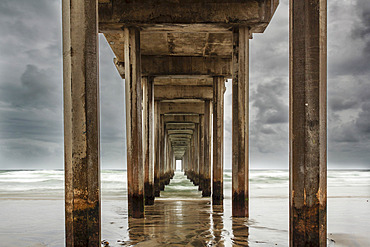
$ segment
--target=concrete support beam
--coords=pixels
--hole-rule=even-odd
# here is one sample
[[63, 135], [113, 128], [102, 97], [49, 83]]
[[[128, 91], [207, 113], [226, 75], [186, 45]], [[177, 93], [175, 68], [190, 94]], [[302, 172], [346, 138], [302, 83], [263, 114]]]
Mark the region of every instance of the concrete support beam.
[[[185, 1], [174, 2], [164, 1], [159, 1], [154, 5], [151, 0], [139, 1], [114, 1], [99, 0], [99, 22], [100, 30], [105, 31], [118, 30], [124, 23], [135, 24], [144, 24], [144, 30], [149, 31], [174, 31], [181, 32], [214, 31], [230, 30], [230, 28], [225, 28], [223, 24], [243, 24], [255, 27], [253, 32], [263, 32], [275, 11], [278, 4], [278, 0], [264, 0], [236, 1], [232, 0], [220, 2], [214, 1], [193, 1], [189, 2]], [[162, 24], [172, 24], [170, 26]], [[218, 24], [217, 26], [211, 24]], [[188, 24], [194, 24], [189, 26]]]
[[166, 114], [165, 117], [165, 121], [166, 123], [177, 122], [186, 122], [199, 123], [199, 114], [190, 114], [186, 115], [178, 114]]
[[195, 124], [193, 123], [167, 123], [166, 125], [166, 129], [169, 130], [190, 130], [194, 131], [195, 127]]
[[326, 0], [313, 0], [311, 1], [290, 1], [290, 138], [290, 246], [327, 246], [327, 97], [327, 11]]
[[160, 141], [160, 163], [160, 173], [159, 171], [160, 180], [159, 184], [160, 186], [160, 190], [164, 190], [163, 175], [164, 177], [165, 167], [165, 145], [165, 128], [164, 121], [164, 117], [161, 113], [160, 118], [160, 133], [159, 137]]
[[205, 197], [210, 197], [211, 195], [211, 172], [212, 168], [211, 161], [211, 101], [207, 100], [204, 105], [204, 112], [205, 110], [204, 119], [204, 168], [203, 173], [204, 177], [202, 191], [202, 196]]
[[179, 85], [163, 86], [157, 86], [156, 84], [155, 89], [155, 99], [158, 100], [166, 100], [187, 99], [212, 99], [212, 87], [206, 86], [183, 86]]
[[144, 171], [142, 145], [142, 101], [141, 80], [140, 43], [140, 30], [134, 27], [124, 28], [125, 39], [124, 46], [125, 59], [126, 69], [125, 87], [126, 95], [126, 120], [127, 156], [128, 208], [128, 215], [135, 218], [144, 217]]
[[199, 185], [199, 124], [195, 124], [194, 139], [194, 185], [197, 186]]
[[[231, 67], [232, 63], [230, 58], [210, 57], [188, 56], [142, 56], [142, 76], [152, 76], [168, 78], [176, 77], [180, 77], [187, 78], [186, 76], [191, 76], [188, 78], [192, 78], [202, 76], [206, 77], [213, 76], [220, 76], [231, 77]], [[125, 78], [125, 67], [123, 62], [117, 59], [113, 59], [116, 67], [122, 78]]]
[[155, 117], [154, 115], [155, 121], [155, 155], [154, 174], [154, 189], [155, 197], [159, 197], [160, 195], [160, 161], [161, 163], [160, 156], [160, 121], [159, 106], [159, 102], [155, 100]]
[[149, 77], [143, 77], [142, 81], [143, 85], [143, 130], [144, 136], [143, 135], [144, 164], [144, 185], [145, 205], [154, 205], [154, 87], [153, 78]]
[[183, 135], [190, 136], [193, 134], [193, 130], [170, 130], [169, 128], [168, 133], [170, 136], [173, 135], [179, 135], [177, 134], [181, 135], [179, 134]]
[[180, 102], [161, 102], [160, 105], [160, 114], [171, 114], [176, 113], [189, 114], [204, 114], [204, 110], [203, 103], [201, 102], [188, 102], [184, 103]]
[[66, 246], [100, 246], [101, 229], [100, 190], [100, 153], [99, 144], [100, 140], [99, 133], [100, 124], [99, 107], [98, 45], [97, 16], [97, 1], [88, 1], [62, 0], [63, 21], [63, 80], [64, 102], [64, 129], [65, 163], [65, 226]]
[[248, 27], [240, 26], [233, 29], [233, 69], [232, 92], [232, 216], [237, 217], [248, 217], [249, 215], [248, 207], [249, 203], [248, 179], [249, 175], [249, 150], [248, 146], [249, 134], [249, 31]]
[[204, 133], [204, 115], [199, 115], [199, 121], [200, 119], [199, 128], [199, 133], [200, 137], [199, 146], [199, 190], [203, 190], [203, 189], [205, 185], [204, 178], [205, 180], [204, 173], [205, 175], [204, 156]]
[[185, 78], [171, 78], [155, 77], [154, 82], [155, 82], [155, 86], [175, 85], [188, 86], [212, 86], [213, 84], [213, 79], [211, 78], [201, 78], [197, 77], [189, 79]]
[[224, 127], [224, 99], [225, 85], [225, 81], [223, 77], [214, 77], [214, 82], [213, 89], [214, 87], [213, 112], [213, 197], [212, 195], [214, 205], [222, 205], [223, 201], [223, 175], [224, 149], [223, 145], [224, 141], [223, 131]]

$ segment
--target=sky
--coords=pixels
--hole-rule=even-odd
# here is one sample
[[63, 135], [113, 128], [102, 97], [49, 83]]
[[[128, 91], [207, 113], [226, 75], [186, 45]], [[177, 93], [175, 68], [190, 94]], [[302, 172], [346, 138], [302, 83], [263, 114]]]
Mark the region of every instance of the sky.
[[[61, 7], [61, 0], [0, 0], [0, 169], [62, 169], [64, 165], [63, 136], [62, 62]], [[370, 4], [368, 0], [329, 0], [328, 5], [328, 168], [370, 168]], [[288, 169], [288, 156], [288, 50], [289, 46], [288, 39], [288, 0], [280, 0], [280, 4], [270, 24], [263, 34], [255, 34], [250, 43], [250, 168], [271, 168]], [[103, 169], [113, 168], [118, 169], [126, 168], [124, 84], [113, 64], [114, 56], [104, 37], [100, 35], [101, 149], [101, 165]], [[228, 81], [225, 96], [225, 168], [231, 168], [231, 81]]]

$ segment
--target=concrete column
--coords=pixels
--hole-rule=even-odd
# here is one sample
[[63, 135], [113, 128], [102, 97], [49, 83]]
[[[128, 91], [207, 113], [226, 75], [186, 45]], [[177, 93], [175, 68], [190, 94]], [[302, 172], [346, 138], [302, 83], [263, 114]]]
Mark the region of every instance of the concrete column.
[[199, 185], [199, 124], [197, 123], [195, 124], [194, 137], [194, 185], [197, 186]]
[[290, 1], [290, 123], [290, 135], [289, 139], [290, 147], [290, 246], [326, 246], [327, 242], [327, 143], [327, 97], [327, 45], [327, 17], [326, 0], [314, 0], [312, 1]]
[[249, 131], [249, 31], [248, 27], [241, 26], [233, 29], [233, 52], [232, 56], [233, 64], [232, 91], [232, 216], [237, 217], [248, 217], [249, 215], [248, 209], [249, 201], [248, 181], [249, 173], [249, 151], [248, 147]]
[[187, 159], [188, 155], [188, 151], [186, 149], [183, 157], [183, 163], [184, 175], [187, 175], [187, 171], [188, 169], [187, 166], [188, 168], [187, 161], [188, 163]]
[[[205, 103], [204, 125], [204, 181], [203, 179], [204, 184], [202, 194], [203, 197], [210, 197], [211, 195], [211, 163], [211, 104], [210, 100], [206, 100]], [[213, 187], [213, 195], [215, 195], [215, 187]], [[216, 187], [216, 192], [219, 193], [217, 190], [217, 184]], [[213, 183], [213, 186], [215, 186], [215, 183]]]
[[224, 150], [223, 144], [224, 134], [224, 130], [223, 132], [224, 124], [224, 100], [225, 82], [223, 77], [214, 77], [213, 80], [213, 197], [213, 204], [218, 205], [222, 205], [223, 199], [223, 172]]
[[203, 190], [204, 184], [204, 179], [205, 179], [204, 175], [205, 171], [204, 160], [204, 127], [204, 115], [202, 114], [200, 115], [199, 116], [199, 126], [200, 136], [199, 155], [199, 172], [200, 170], [199, 177], [199, 190]]
[[165, 131], [164, 120], [164, 116], [162, 113], [160, 116], [160, 190], [164, 190], [164, 182], [165, 164]]
[[142, 146], [142, 105], [141, 76], [140, 36], [140, 32], [138, 28], [132, 27], [124, 28], [124, 34], [125, 40], [124, 44], [125, 68], [125, 80], [126, 102], [126, 120], [127, 156], [128, 208], [128, 214], [135, 218], [144, 217], [144, 170]]
[[154, 192], [156, 197], [160, 197], [160, 121], [159, 106], [159, 102], [155, 101], [155, 128], [155, 144], [154, 151], [155, 155], [154, 174]]
[[100, 208], [100, 150], [99, 145], [100, 141], [99, 132], [100, 126], [98, 64], [99, 60], [97, 1], [90, 1], [62, 0], [63, 21], [63, 80], [64, 102], [64, 136], [65, 158], [65, 226], [66, 246], [100, 246], [101, 213]]
[[154, 85], [152, 77], [143, 77], [143, 119], [143, 129], [144, 137], [143, 135], [144, 161], [144, 185], [145, 205], [154, 205]]
[[170, 153], [169, 144], [168, 133], [166, 129], [165, 132], [165, 161], [164, 170], [163, 181], [164, 185], [168, 185], [169, 183], [169, 176], [170, 158]]

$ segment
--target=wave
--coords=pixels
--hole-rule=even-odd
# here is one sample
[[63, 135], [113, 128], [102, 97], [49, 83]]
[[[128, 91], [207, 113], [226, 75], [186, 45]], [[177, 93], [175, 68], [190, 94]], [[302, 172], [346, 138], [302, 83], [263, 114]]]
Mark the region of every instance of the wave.
[[[43, 192], [48, 193], [51, 191], [59, 191], [62, 193], [64, 189], [64, 170], [0, 170], [0, 193], [4, 193]], [[251, 188], [258, 189], [288, 188], [289, 174], [288, 170], [251, 170], [249, 175]], [[370, 171], [362, 170], [328, 170], [328, 187], [370, 187]], [[102, 193], [126, 193], [127, 187], [127, 172], [124, 170], [102, 170], [101, 175], [101, 182]], [[171, 182], [170, 186], [166, 186], [166, 189], [173, 192], [178, 191], [192, 191], [198, 189], [188, 180], [182, 176], [176, 176]], [[231, 170], [225, 170], [224, 175], [224, 186], [226, 190], [231, 190], [232, 174]]]

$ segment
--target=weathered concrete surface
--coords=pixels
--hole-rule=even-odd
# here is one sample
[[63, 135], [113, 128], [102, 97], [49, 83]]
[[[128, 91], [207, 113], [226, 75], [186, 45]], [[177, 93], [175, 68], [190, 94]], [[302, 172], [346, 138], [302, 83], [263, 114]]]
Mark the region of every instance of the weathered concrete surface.
[[144, 162], [144, 185], [145, 205], [154, 205], [154, 85], [153, 78], [142, 77], [143, 91], [143, 138]]
[[213, 23], [222, 24], [243, 24], [251, 26], [255, 26], [254, 32], [263, 32], [272, 17], [278, 5], [278, 1], [274, 0], [250, 0], [246, 1], [236, 0], [219, 1], [195, 0], [181, 0], [177, 1], [163, 0], [154, 2], [149, 0], [136, 1], [108, 0], [99, 0], [99, 25], [105, 30], [113, 30], [117, 29], [118, 24], [148, 24], [149, 27], [155, 24], [165, 24], [169, 23], [188, 24], [186, 23], [195, 24]]
[[207, 99], [212, 99], [213, 94], [213, 90], [211, 86], [182, 86], [178, 85], [168, 86], [158, 86], [156, 85], [154, 90], [155, 92], [155, 99], [158, 100], [166, 100], [187, 99], [198, 99], [202, 100]]
[[327, 17], [326, 0], [313, 0], [311, 1], [290, 1], [290, 139], [290, 246], [327, 246], [327, 218], [326, 214], [327, 204], [327, 154], [326, 143], [327, 129], [327, 101], [326, 97], [327, 93], [326, 85], [327, 81], [327, 49], [326, 45], [327, 39]]
[[97, 20], [97, 1], [87, 1], [83, 2], [74, 0], [68, 1], [62, 0], [63, 18], [63, 79], [64, 101], [65, 178], [65, 220], [66, 246], [100, 246], [100, 230], [101, 226], [100, 207], [100, 165], [99, 110], [98, 41]]
[[204, 155], [204, 146], [205, 132], [204, 127], [205, 129], [204, 120], [204, 115], [199, 115], [199, 133], [200, 137], [199, 144], [199, 190], [201, 190], [203, 191], [206, 184], [205, 181], [205, 174]]
[[210, 100], [206, 100], [204, 104], [204, 165], [203, 176], [202, 195], [203, 197], [207, 197], [211, 196], [211, 172], [212, 168], [211, 161], [211, 111], [211, 102]]
[[249, 150], [248, 146], [249, 138], [249, 28], [242, 26], [233, 29], [233, 69], [232, 92], [232, 215], [235, 217], [248, 217], [249, 193], [248, 189], [249, 179]]
[[213, 192], [212, 197], [214, 205], [222, 205], [223, 201], [223, 173], [224, 151], [224, 141], [223, 143], [224, 135], [224, 102], [225, 82], [223, 77], [214, 77], [214, 81], [213, 86], [214, 90], [213, 99]]
[[[166, 157], [165, 150], [165, 132], [164, 115], [159, 113], [161, 112], [159, 110], [158, 114], [160, 114], [160, 130], [159, 134], [160, 146], [160, 154], [159, 152], [160, 157], [159, 178], [160, 176], [159, 184], [160, 190], [164, 191], [164, 185], [163, 181], [165, 170], [165, 155]], [[160, 107], [159, 108], [160, 110]]]
[[179, 102], [181, 103], [175, 102], [161, 102], [159, 108], [160, 114], [183, 113], [182, 114], [190, 113], [191, 114], [204, 114], [204, 110], [203, 103], [201, 102], [183, 102], [185, 103]]
[[125, 52], [125, 64], [131, 65], [126, 67], [125, 79], [126, 103], [126, 127], [127, 149], [127, 156], [128, 208], [128, 214], [135, 218], [144, 217], [144, 170], [142, 146], [142, 91], [141, 82], [142, 78], [141, 74], [140, 37], [140, 32], [137, 27], [124, 28], [125, 38], [124, 50]]
[[[178, 76], [178, 77], [191, 78], [195, 76], [202, 76], [206, 77], [213, 76], [218, 76], [231, 77], [232, 65], [230, 58], [208, 57], [186, 56], [142, 56], [142, 76], [152, 76], [169, 78]], [[114, 63], [122, 78], [125, 78], [125, 69], [124, 63], [120, 60], [115, 58]], [[115, 53], [118, 58], [117, 52]], [[107, 37], [109, 35], [104, 35]]]
[[160, 146], [160, 122], [159, 105], [159, 101], [155, 101], [155, 112], [154, 116], [155, 120], [155, 155], [154, 174], [154, 189], [155, 197], [159, 197], [160, 195]]

